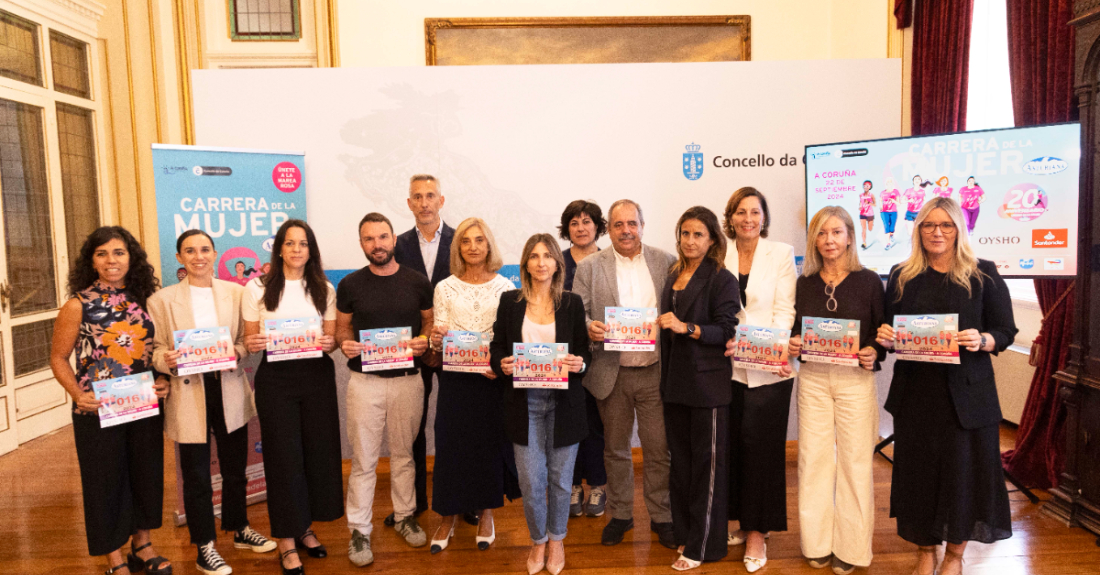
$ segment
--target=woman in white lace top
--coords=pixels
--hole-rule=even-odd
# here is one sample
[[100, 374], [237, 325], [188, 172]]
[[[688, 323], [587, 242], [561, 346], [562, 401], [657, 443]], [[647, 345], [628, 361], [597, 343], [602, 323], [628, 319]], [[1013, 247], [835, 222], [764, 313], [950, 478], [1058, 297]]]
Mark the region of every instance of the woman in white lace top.
[[[488, 366], [488, 346], [501, 294], [515, 288], [511, 282], [497, 273], [502, 262], [489, 227], [479, 218], [468, 218], [457, 227], [451, 247], [451, 276], [437, 284], [434, 297], [435, 328], [432, 333], [431, 346], [444, 355], [444, 370], [440, 372], [435, 423], [435, 456], [432, 509], [444, 517], [431, 540], [431, 553], [437, 553], [447, 547], [459, 515], [472, 512], [480, 515], [477, 542], [478, 549], [486, 550], [496, 538], [492, 510], [502, 506], [505, 494], [512, 500], [519, 495], [518, 480], [508, 478], [510, 446], [504, 433], [501, 389], [492, 380], [497, 377]], [[449, 331], [479, 332], [483, 337], [465, 336], [472, 342], [464, 349], [443, 340]], [[449, 371], [446, 363], [468, 359], [487, 365], [484, 369], [471, 372]]]

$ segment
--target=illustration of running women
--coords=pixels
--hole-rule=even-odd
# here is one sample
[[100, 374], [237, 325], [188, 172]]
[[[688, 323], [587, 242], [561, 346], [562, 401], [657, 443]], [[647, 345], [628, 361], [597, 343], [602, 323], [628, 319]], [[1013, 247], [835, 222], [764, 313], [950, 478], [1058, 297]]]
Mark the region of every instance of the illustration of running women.
[[897, 219], [897, 204], [900, 197], [899, 191], [896, 187], [896, 183], [893, 178], [886, 178], [886, 187], [880, 194], [882, 205], [880, 209], [880, 216], [883, 222], [883, 230], [887, 237], [887, 243], [884, 249], [888, 250], [894, 246], [893, 238]]
[[863, 192], [860, 196], [859, 215], [861, 230], [862, 249], [867, 250], [867, 232], [873, 230], [876, 201], [874, 194], [872, 193], [873, 183], [869, 180], [863, 181]]
[[949, 187], [949, 180], [947, 176], [941, 176], [936, 182], [936, 187], [934, 192], [937, 197], [950, 198], [953, 192], [953, 188]]
[[920, 175], [914, 175], [912, 181], [912, 187], [905, 191], [904, 196], [907, 202], [907, 209], [905, 217], [905, 226], [907, 233], [907, 237], [911, 237], [915, 220], [917, 215], [925, 200], [925, 186], [931, 184], [922, 179]]
[[964, 213], [966, 220], [968, 233], [972, 234], [976, 224], [980, 211], [980, 204], [986, 200], [984, 191], [976, 181], [974, 177], [970, 176], [967, 180], [967, 185], [959, 189], [960, 201], [960, 206]]

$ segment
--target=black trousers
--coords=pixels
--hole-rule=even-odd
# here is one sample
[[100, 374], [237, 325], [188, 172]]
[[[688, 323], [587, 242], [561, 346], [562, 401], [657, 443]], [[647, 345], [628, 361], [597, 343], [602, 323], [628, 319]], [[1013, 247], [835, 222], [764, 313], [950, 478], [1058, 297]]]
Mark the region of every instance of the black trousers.
[[732, 400], [730, 405], [729, 460], [729, 520], [739, 520], [742, 531], [787, 531], [786, 480], [785, 448], [793, 378], [754, 388], [732, 380]]
[[258, 367], [255, 379], [255, 398], [261, 429], [269, 516], [273, 538], [300, 537], [314, 521], [332, 521], [343, 516], [344, 510], [339, 419], [334, 367], [331, 357], [323, 357], [270, 363], [265, 358]]
[[98, 414], [79, 415], [74, 413], [72, 417], [76, 451], [80, 469], [87, 541], [90, 556], [102, 556], [120, 549], [135, 531], [159, 528], [162, 523], [163, 501], [163, 416], [159, 415], [112, 427], [100, 428]]
[[704, 408], [664, 403], [664, 414], [667, 442], [671, 457], [669, 489], [674, 538], [677, 545], [684, 545], [683, 556], [696, 561], [717, 561], [727, 556], [728, 476], [728, 454], [729, 406]]
[[589, 435], [580, 442], [575, 464], [572, 485], [579, 486], [585, 480], [589, 486], [602, 486], [607, 484], [607, 475], [604, 460], [604, 429], [596, 400], [587, 389], [584, 389]]
[[[220, 372], [205, 373], [199, 380], [204, 387], [206, 421], [209, 434], [213, 434], [222, 481], [221, 497], [222, 531], [239, 531], [249, 525], [246, 509], [248, 434], [247, 425], [229, 434], [225, 421]], [[200, 546], [216, 539], [212, 483], [211, 452], [213, 446], [208, 439], [207, 443], [178, 443], [184, 490], [184, 506], [191, 542]]]
[[415, 470], [416, 514], [419, 515], [429, 508], [427, 496], [426, 436], [425, 434], [428, 412], [429, 399], [433, 389], [433, 375], [440, 373], [440, 369], [421, 366], [420, 371], [424, 388], [423, 410], [417, 436], [413, 444], [413, 458]]

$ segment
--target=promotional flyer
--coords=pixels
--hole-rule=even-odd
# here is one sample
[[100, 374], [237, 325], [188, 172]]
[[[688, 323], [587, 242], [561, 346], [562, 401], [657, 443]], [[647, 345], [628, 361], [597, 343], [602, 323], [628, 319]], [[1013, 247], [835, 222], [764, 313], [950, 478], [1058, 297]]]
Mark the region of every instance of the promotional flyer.
[[414, 368], [414, 361], [412, 352], [408, 344], [412, 338], [411, 326], [384, 328], [360, 331], [360, 341], [363, 345], [361, 356], [362, 372], [369, 372], [394, 369]]
[[658, 329], [656, 323], [658, 312], [657, 308], [639, 308], [605, 307], [605, 320], [606, 330], [604, 342], [604, 349], [610, 351], [654, 351], [656, 346]]
[[812, 146], [806, 146], [806, 224], [823, 206], [836, 205], [847, 209], [857, 228], [853, 243], [864, 265], [884, 276], [892, 266], [906, 259], [911, 251], [916, 215], [925, 203], [936, 196], [954, 199], [962, 210], [961, 233], [967, 234], [977, 256], [995, 262], [1000, 274], [1007, 277], [1075, 276], [1080, 166], [1080, 124], [1070, 123], [1045, 126]]
[[811, 317], [804, 317], [802, 324], [802, 348], [800, 355], [804, 361], [839, 365], [858, 366], [860, 324], [858, 320]]
[[180, 353], [177, 363], [177, 375], [186, 375], [236, 369], [237, 361], [230, 329], [224, 326], [209, 328], [199, 328], [187, 330], [178, 330], [174, 332], [175, 350]]
[[322, 347], [318, 342], [318, 338], [323, 335], [321, 318], [317, 316], [306, 316], [308, 317], [266, 320], [264, 324], [267, 341], [266, 355], [269, 362], [321, 357], [323, 353]]
[[941, 315], [895, 316], [893, 327], [895, 334], [894, 347], [898, 360], [918, 361], [937, 363], [960, 364], [958, 338], [958, 314], [939, 314]]
[[152, 372], [143, 372], [116, 378], [92, 382], [95, 398], [100, 401], [99, 418], [101, 427], [110, 427], [158, 415], [160, 413], [158, 399], [153, 388], [154, 377]]
[[787, 347], [790, 336], [791, 330], [744, 325], [738, 325], [735, 337], [735, 343], [734, 366], [738, 368], [751, 369], [778, 373], [788, 362], [789, 357]]
[[442, 371], [482, 373], [489, 369], [489, 347], [491, 340], [487, 332], [475, 332], [450, 330], [442, 341], [443, 353], [443, 360]]
[[568, 389], [568, 372], [563, 360], [569, 353], [569, 346], [565, 343], [513, 343], [513, 355], [515, 359], [513, 377], [513, 388], [524, 388]]

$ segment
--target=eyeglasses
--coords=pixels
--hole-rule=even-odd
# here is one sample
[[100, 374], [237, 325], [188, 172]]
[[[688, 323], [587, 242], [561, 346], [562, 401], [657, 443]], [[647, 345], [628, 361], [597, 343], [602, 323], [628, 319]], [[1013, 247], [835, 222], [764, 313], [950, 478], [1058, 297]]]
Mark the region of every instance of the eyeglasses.
[[921, 224], [921, 231], [926, 234], [933, 234], [938, 227], [944, 235], [950, 235], [956, 233], [956, 227], [953, 223], [949, 222], [936, 223], [930, 222], [925, 222]]

